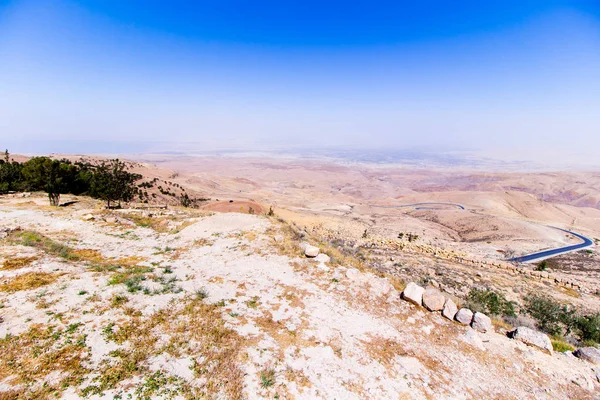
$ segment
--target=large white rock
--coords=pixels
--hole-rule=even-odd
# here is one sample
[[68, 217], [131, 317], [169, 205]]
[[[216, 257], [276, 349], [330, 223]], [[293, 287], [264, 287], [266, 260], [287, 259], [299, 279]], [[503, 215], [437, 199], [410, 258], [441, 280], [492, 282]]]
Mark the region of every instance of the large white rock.
[[314, 259], [319, 262], [323, 263], [327, 263], [331, 261], [330, 257], [326, 254], [322, 253], [319, 253]]
[[481, 332], [488, 332], [493, 331], [493, 327], [491, 319], [485, 314], [478, 312], [474, 312], [473, 319], [471, 324], [472, 328]]
[[590, 362], [596, 364], [600, 364], [600, 349], [598, 349], [594, 347], [585, 347], [583, 348], [577, 349], [574, 353], [575, 356], [582, 359]]
[[473, 317], [473, 315], [472, 311], [466, 308], [461, 308], [456, 314], [454, 319], [464, 325], [470, 325], [472, 321]]
[[402, 298], [414, 304], [421, 306], [422, 304], [422, 300], [425, 289], [413, 282], [410, 282], [406, 287], [402, 293]]
[[307, 245], [305, 249], [305, 253], [306, 257], [314, 258], [314, 257], [318, 256], [320, 251], [319, 248], [311, 245]]
[[551, 354], [553, 353], [553, 349], [552, 344], [548, 336], [542, 333], [526, 327], [519, 327], [509, 333], [510, 337], [531, 346], [537, 347]]
[[453, 301], [452, 299], [447, 299], [445, 302], [444, 307], [442, 311], [442, 315], [447, 318], [451, 320], [453, 320], [458, 310], [457, 306], [456, 305]]
[[430, 311], [441, 311], [444, 307], [445, 301], [445, 297], [437, 290], [433, 289], [429, 289], [424, 292], [422, 302], [423, 306]]

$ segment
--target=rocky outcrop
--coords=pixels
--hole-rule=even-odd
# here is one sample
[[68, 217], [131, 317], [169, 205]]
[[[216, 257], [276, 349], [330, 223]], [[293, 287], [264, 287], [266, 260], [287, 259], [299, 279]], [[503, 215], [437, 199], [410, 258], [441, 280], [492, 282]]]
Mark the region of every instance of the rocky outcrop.
[[402, 298], [416, 305], [422, 306], [423, 295], [425, 291], [425, 289], [413, 282], [410, 282], [406, 287], [402, 293]]
[[453, 320], [458, 310], [457, 306], [456, 305], [452, 300], [453, 299], [447, 299], [445, 302], [444, 307], [442, 311], [442, 315], [447, 318], [451, 320]]
[[470, 310], [466, 308], [461, 308], [456, 314], [454, 319], [464, 325], [470, 325], [473, 319], [473, 312]]
[[577, 357], [595, 364], [599, 364], [600, 366], [600, 349], [593, 347], [585, 347], [583, 348], [577, 349], [573, 354]]
[[488, 316], [484, 314], [479, 312], [475, 312], [471, 323], [471, 327], [481, 332], [488, 332], [493, 331], [493, 326], [491, 320]]
[[542, 333], [526, 327], [519, 327], [509, 333], [509, 337], [516, 340], [520, 341], [526, 344], [543, 350], [550, 354], [553, 354], [553, 349], [552, 344], [548, 336]]
[[443, 310], [445, 302], [445, 297], [437, 290], [433, 289], [429, 289], [424, 292], [422, 302], [423, 306], [430, 311], [439, 311]]

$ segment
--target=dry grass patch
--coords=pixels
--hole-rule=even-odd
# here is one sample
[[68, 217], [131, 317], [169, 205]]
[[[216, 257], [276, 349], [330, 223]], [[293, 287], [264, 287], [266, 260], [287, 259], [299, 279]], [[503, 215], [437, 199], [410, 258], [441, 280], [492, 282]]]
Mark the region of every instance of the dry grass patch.
[[12, 293], [24, 290], [31, 290], [54, 283], [63, 274], [40, 272], [31, 272], [19, 275], [4, 284], [0, 285], [0, 291]]
[[30, 257], [20, 257], [9, 259], [4, 260], [1, 270], [12, 270], [24, 268], [30, 265], [35, 261], [39, 259], [39, 256], [32, 256]]
[[201, 238], [194, 241], [193, 244], [194, 246], [199, 247], [212, 246], [214, 243], [214, 241], [205, 238]]
[[[194, 371], [198, 379], [198, 386], [191, 387], [181, 382], [176, 383], [174, 391], [183, 398], [209, 398], [220, 397], [236, 399], [242, 398], [243, 380], [243, 373], [238, 366], [243, 348], [244, 339], [231, 329], [227, 328], [217, 306], [205, 303], [199, 299], [190, 297], [173, 303], [167, 307], [145, 318], [138, 313], [133, 313], [129, 321], [119, 324], [111, 324], [103, 328], [103, 333], [106, 339], [123, 346], [110, 354], [112, 359], [103, 363], [99, 376], [93, 380], [92, 384], [83, 390], [84, 395], [100, 394], [107, 390], [115, 388], [123, 381], [138, 376], [152, 380], [154, 375], [148, 368], [148, 358], [164, 353], [179, 358], [194, 358]], [[146, 396], [158, 395], [161, 389], [159, 385], [147, 385], [142, 388]]]
[[577, 291], [571, 288], [567, 287], [559, 286], [559, 291], [571, 297], [578, 298], [580, 297], [580, 293]]
[[[52, 326], [33, 325], [27, 332], [17, 336], [8, 335], [4, 339], [0, 339], [0, 380], [14, 386], [23, 385], [26, 389], [20, 388], [12, 393], [19, 396], [9, 398], [28, 398], [33, 399], [55, 397], [59, 397], [60, 393], [69, 386], [80, 383], [85, 375], [90, 372], [85, 366], [89, 353], [85, 343], [85, 336], [79, 330], [80, 324], [73, 324], [63, 328]], [[51, 381], [45, 381], [46, 375], [59, 373], [58, 378]]]
[[491, 317], [492, 324], [497, 332], [499, 330], [509, 331], [513, 329], [512, 325], [500, 319], [492, 318]]
[[295, 346], [298, 348], [303, 348], [315, 346], [315, 342], [305, 339], [301, 337], [301, 330], [306, 328], [308, 325], [307, 321], [302, 320], [302, 326], [297, 328], [296, 330], [289, 330], [285, 325], [285, 321], [275, 321], [270, 317], [260, 317], [253, 320], [254, 324], [274, 339], [279, 344], [279, 356], [280, 360], [284, 360], [284, 351], [291, 346]]
[[408, 354], [403, 345], [392, 339], [379, 336], [371, 337], [371, 341], [362, 341], [364, 349], [370, 357], [386, 367], [390, 367], [393, 361], [396, 356], [405, 356]]

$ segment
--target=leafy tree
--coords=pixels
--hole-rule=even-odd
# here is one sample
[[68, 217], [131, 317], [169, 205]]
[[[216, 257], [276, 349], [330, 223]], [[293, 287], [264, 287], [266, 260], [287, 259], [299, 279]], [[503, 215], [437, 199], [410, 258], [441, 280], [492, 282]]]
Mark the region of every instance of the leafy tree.
[[23, 164], [21, 172], [24, 180], [24, 185], [30, 190], [44, 190], [48, 195], [50, 204], [54, 206], [58, 206], [60, 202], [60, 194], [71, 193], [74, 181], [78, 171], [77, 167], [67, 160], [53, 160], [47, 157], [34, 157]]
[[15, 161], [10, 161], [8, 150], [6, 150], [4, 154], [4, 158], [0, 160], [0, 193], [4, 193], [15, 190], [19, 190], [22, 184], [21, 169], [21, 164]]
[[131, 201], [138, 190], [135, 184], [135, 182], [143, 177], [141, 175], [128, 172], [128, 166], [123, 162], [117, 159], [106, 161], [102, 161], [93, 167], [93, 172], [90, 182], [90, 189], [89, 193], [93, 197], [107, 201], [107, 207], [111, 208], [111, 203], [117, 202], [119, 207], [121, 201], [127, 202]]

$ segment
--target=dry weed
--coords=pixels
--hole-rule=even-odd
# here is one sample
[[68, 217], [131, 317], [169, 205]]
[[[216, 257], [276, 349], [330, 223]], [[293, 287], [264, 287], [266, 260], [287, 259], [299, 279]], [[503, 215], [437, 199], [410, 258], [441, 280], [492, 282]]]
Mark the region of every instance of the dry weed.
[[31, 272], [19, 275], [13, 278], [4, 284], [0, 285], [0, 291], [12, 293], [24, 290], [30, 290], [54, 283], [62, 274], [41, 272]]
[[24, 268], [29, 266], [29, 265], [40, 258], [37, 256], [32, 256], [30, 257], [20, 257], [9, 259], [7, 259], [4, 261], [1, 269], [6, 270], [11, 270]]

